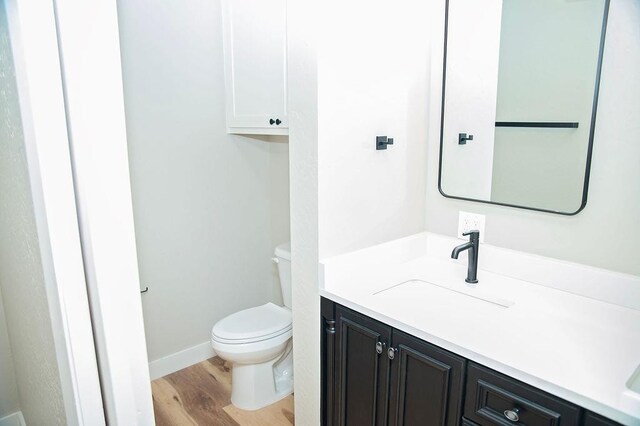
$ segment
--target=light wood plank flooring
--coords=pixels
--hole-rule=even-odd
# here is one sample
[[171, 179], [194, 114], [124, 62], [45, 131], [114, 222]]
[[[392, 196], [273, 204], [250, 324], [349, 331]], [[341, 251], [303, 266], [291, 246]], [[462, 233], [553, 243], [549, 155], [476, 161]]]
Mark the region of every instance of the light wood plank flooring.
[[244, 411], [233, 406], [230, 401], [231, 387], [231, 373], [229, 368], [222, 359], [215, 357], [163, 377], [152, 382], [152, 391], [156, 422], [157, 426], [180, 426], [184, 425], [211, 426], [290, 426], [294, 425], [293, 402], [293, 394], [275, 404], [256, 411]]

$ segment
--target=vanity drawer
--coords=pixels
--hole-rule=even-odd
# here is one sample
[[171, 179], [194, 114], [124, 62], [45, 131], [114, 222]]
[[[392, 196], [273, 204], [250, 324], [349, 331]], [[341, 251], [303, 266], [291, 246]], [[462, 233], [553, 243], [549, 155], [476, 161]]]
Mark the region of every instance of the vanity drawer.
[[585, 414], [584, 419], [583, 426], [623, 426], [618, 423], [606, 418], [594, 413], [587, 411]]
[[464, 416], [470, 420], [482, 426], [498, 425], [505, 426], [515, 425], [538, 426], [578, 426], [581, 408], [516, 380], [474, 363], [468, 363], [468, 369], [465, 400]]

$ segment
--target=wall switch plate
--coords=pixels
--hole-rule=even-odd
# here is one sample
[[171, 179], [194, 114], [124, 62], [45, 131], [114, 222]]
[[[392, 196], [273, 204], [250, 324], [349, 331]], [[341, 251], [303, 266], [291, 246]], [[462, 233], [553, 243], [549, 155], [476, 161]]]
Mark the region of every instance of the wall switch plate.
[[467, 240], [470, 238], [462, 235], [462, 234], [471, 230], [476, 230], [480, 231], [480, 242], [483, 243], [484, 241], [485, 227], [485, 215], [477, 214], [461, 211], [459, 211], [458, 233], [457, 234], [458, 238]]

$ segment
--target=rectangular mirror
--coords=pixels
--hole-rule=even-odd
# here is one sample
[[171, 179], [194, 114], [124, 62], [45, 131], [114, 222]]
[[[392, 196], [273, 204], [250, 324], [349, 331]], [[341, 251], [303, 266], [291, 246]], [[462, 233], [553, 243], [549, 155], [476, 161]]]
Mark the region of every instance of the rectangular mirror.
[[440, 192], [447, 197], [571, 215], [578, 213], [586, 204], [601, 69], [609, 0], [448, 0], [446, 12], [439, 184]]

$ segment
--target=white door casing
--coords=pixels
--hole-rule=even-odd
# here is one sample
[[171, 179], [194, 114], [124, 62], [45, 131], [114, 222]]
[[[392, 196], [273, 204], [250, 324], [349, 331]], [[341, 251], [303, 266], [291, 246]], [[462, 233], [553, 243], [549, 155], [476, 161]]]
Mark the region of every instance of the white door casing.
[[31, 191], [50, 316], [67, 424], [72, 425], [105, 425], [105, 420], [91, 322], [80, 240], [66, 122], [54, 8], [52, 0], [7, 0], [6, 6], [16, 77]]
[[68, 125], [85, 268], [106, 414], [110, 424], [123, 425], [153, 425], [154, 420], [141, 304], [129, 175], [116, 0], [55, 0]]

